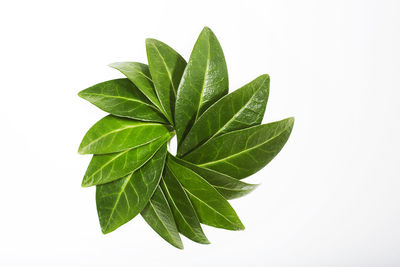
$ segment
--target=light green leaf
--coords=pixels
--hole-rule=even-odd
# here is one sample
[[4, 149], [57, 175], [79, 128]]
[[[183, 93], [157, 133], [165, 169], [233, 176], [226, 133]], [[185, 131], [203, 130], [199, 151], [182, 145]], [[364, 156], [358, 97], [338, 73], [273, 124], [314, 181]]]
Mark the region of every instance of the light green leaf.
[[165, 135], [145, 145], [136, 148], [125, 150], [121, 152], [108, 154], [100, 154], [94, 155], [90, 163], [83, 179], [82, 186], [85, 187], [107, 183], [118, 179], [135, 171], [145, 164], [172, 136], [171, 132]]
[[186, 66], [186, 61], [174, 49], [160, 41], [153, 39], [146, 39], [146, 48], [149, 68], [158, 98], [159, 99], [165, 114], [169, 121], [173, 124], [173, 119], [175, 106], [175, 102], [177, 90], [180, 81], [184, 70]]
[[82, 91], [78, 94], [81, 98], [85, 99], [104, 111], [112, 114], [118, 116], [145, 121], [152, 121], [156, 122], [167, 123], [166, 119], [155, 106], [151, 104], [148, 100], [138, 89], [132, 82], [127, 79], [116, 79], [97, 84]]
[[96, 186], [96, 199], [98, 215], [102, 231], [105, 234], [111, 232], [132, 219], [145, 207], [153, 194], [160, 180], [166, 156], [167, 150], [166, 143], [150, 160], [139, 169], [118, 180], [108, 183]]
[[143, 94], [161, 111], [163, 111], [162, 107], [159, 101], [155, 91], [148, 66], [146, 64], [135, 62], [117, 62], [109, 65], [111, 67], [118, 70], [126, 76], [130, 81], [134, 83]]
[[217, 171], [226, 174], [235, 178], [241, 179], [255, 173], [266, 165], [278, 154], [285, 144], [289, 137], [293, 127], [294, 122], [294, 118], [289, 118], [284, 120], [267, 124], [252, 127], [227, 133], [213, 139], [192, 152], [186, 155], [183, 159], [197, 165]]
[[210, 184], [200, 176], [191, 170], [171, 160], [167, 160], [167, 165], [169, 169], [174, 175], [186, 191], [199, 217], [201, 223], [220, 228], [231, 230], [243, 230], [244, 227], [236, 213], [225, 198]]
[[147, 205], [141, 212], [142, 216], [148, 224], [152, 227], [154, 231], [158, 233], [161, 237], [172, 245], [180, 249], [183, 249], [183, 245], [171, 211], [168, 203], [160, 187], [158, 186], [152, 197]]
[[222, 49], [215, 35], [209, 28], [205, 27], [198, 38], [193, 49], [189, 60], [178, 89], [175, 110], [175, 122], [178, 144], [190, 129], [192, 125], [196, 120], [206, 109], [223, 96], [228, 93], [228, 76], [226, 64]]
[[112, 116], [109, 115], [103, 118], [91, 127], [84, 137], [79, 148], [79, 153], [84, 154], [103, 154], [117, 152], [147, 144], [150, 142], [168, 134], [171, 129], [166, 125], [157, 123], [143, 122]]
[[185, 191], [174, 175], [167, 166], [163, 177], [161, 183], [161, 187], [168, 200], [174, 216], [179, 232], [194, 241], [203, 244], [210, 244], [201, 227], [199, 220], [193, 207], [190, 200]]
[[237, 90], [222, 98], [203, 113], [195, 123], [178, 148], [178, 156], [182, 156], [208, 140], [224, 133], [257, 125], [261, 123], [265, 112], [269, 91], [269, 76], [265, 74], [259, 77]]
[[170, 153], [168, 156], [168, 160], [173, 160], [179, 164], [186, 167], [190, 169], [200, 176], [213, 186], [223, 197], [229, 200], [241, 197], [253, 191], [258, 185], [245, 183], [237, 179], [210, 169], [207, 169], [174, 157]]

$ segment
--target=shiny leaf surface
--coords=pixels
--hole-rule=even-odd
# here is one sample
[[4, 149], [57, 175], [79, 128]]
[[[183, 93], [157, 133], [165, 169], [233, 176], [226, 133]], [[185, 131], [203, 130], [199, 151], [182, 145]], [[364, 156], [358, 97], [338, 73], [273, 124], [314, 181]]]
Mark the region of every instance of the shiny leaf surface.
[[189, 60], [178, 88], [175, 111], [175, 124], [178, 142], [184, 137], [198, 117], [210, 106], [220, 98], [228, 93], [228, 76], [226, 63], [222, 49], [215, 35], [209, 28], [205, 27], [196, 41]]
[[107, 183], [113, 181], [139, 169], [144, 164], [169, 140], [172, 135], [173, 134], [169, 133], [164, 136], [157, 139], [145, 145], [136, 148], [125, 150], [121, 152], [108, 154], [98, 154], [94, 155], [90, 163], [83, 179], [82, 186], [85, 187]]
[[186, 191], [199, 217], [201, 223], [220, 228], [231, 230], [243, 230], [244, 227], [234, 210], [225, 198], [210, 184], [200, 176], [191, 170], [183, 166], [178, 164], [174, 161], [167, 160], [167, 166], [171, 171]]
[[166, 156], [167, 150], [166, 143], [152, 158], [139, 169], [118, 180], [108, 183], [96, 186], [96, 201], [99, 220], [103, 234], [111, 232], [132, 219], [145, 207], [153, 194], [160, 180]]
[[123, 151], [124, 150], [137, 147], [146, 144], [163, 136], [169, 133], [170, 129], [164, 124], [136, 121], [124, 118], [121, 118], [109, 115], [103, 118], [90, 128], [84, 137], [79, 148], [79, 153], [84, 154], [103, 154]]
[[134, 119], [145, 121], [151, 121], [165, 123], [167, 122], [166, 118], [161, 114], [155, 106], [151, 104], [148, 100], [138, 89], [132, 82], [127, 79], [116, 79], [97, 84], [82, 91], [78, 95], [82, 98], [90, 102], [104, 111], [114, 115]]
[[252, 127], [227, 133], [211, 140], [202, 146], [185, 156], [184, 159], [197, 165], [217, 171], [239, 179], [244, 178], [258, 171], [270, 162], [280, 151], [285, 144], [289, 137], [293, 126], [294, 120], [292, 117], [284, 120], [267, 124]]
[[178, 149], [178, 157], [192, 150], [199, 145], [214, 137], [230, 131], [246, 128], [260, 124], [264, 115], [268, 98], [269, 90], [269, 75], [262, 75], [239, 89], [222, 98], [203, 113], [195, 123], [181, 144]]
[[161, 187], [168, 200], [174, 216], [179, 232], [194, 241], [203, 244], [210, 244], [201, 227], [199, 220], [190, 200], [185, 191], [174, 175], [167, 166], [163, 177], [161, 183]]
[[168, 203], [160, 187], [158, 186], [155, 191], [152, 197], [145, 208], [141, 212], [142, 216], [145, 220], [152, 228], [156, 232], [165, 240], [172, 245], [180, 249], [183, 249], [183, 245], [179, 235], [178, 229], [177, 229], [174, 218]]
[[162, 107], [155, 91], [154, 87], [148, 66], [146, 64], [135, 62], [117, 62], [109, 65], [109, 66], [118, 70], [122, 73], [133, 83], [134, 83], [141, 92], [162, 112]]
[[177, 90], [184, 70], [186, 66], [186, 61], [172, 48], [160, 41], [153, 39], [146, 39], [146, 48], [149, 66], [150, 71], [157, 95], [168, 119], [172, 124], [173, 120], [173, 115], [175, 107], [175, 102]]
[[237, 179], [210, 169], [207, 169], [174, 157], [170, 153], [168, 156], [168, 160], [173, 160], [179, 164], [186, 167], [190, 169], [200, 176], [213, 186], [223, 197], [229, 200], [241, 197], [253, 191], [259, 185], [255, 184], [249, 184], [241, 181]]

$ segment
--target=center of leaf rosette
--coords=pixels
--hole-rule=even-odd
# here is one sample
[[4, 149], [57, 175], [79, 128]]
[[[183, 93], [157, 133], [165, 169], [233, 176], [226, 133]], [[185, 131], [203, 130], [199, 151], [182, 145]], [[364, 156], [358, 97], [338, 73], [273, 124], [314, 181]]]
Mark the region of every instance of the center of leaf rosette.
[[177, 138], [176, 134], [169, 140], [168, 145], [168, 152], [175, 156], [176, 156], [177, 150]]

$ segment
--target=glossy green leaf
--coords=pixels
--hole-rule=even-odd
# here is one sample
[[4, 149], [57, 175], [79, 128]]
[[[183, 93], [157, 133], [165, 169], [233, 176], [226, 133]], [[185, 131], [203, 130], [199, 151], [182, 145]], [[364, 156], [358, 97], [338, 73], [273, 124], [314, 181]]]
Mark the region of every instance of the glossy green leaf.
[[233, 199], [241, 197], [253, 191], [258, 185], [256, 184], [249, 184], [241, 181], [237, 179], [221, 173], [217, 172], [213, 170], [204, 168], [191, 163], [172, 156], [170, 153], [168, 156], [168, 160], [173, 160], [179, 164], [186, 167], [190, 169], [200, 176], [213, 186], [224, 198], [228, 199]]
[[90, 128], [84, 137], [79, 148], [79, 153], [84, 154], [103, 154], [123, 151], [124, 150], [137, 147], [146, 144], [167, 134], [170, 130], [170, 128], [164, 124], [136, 121], [124, 118], [121, 118], [109, 115], [103, 118]]
[[244, 227], [236, 213], [226, 199], [210, 184], [200, 176], [191, 170], [171, 160], [167, 160], [167, 166], [184, 188], [188, 195], [199, 217], [201, 223], [220, 228], [231, 230], [242, 230]]
[[154, 88], [154, 87], [148, 66], [146, 64], [135, 62], [117, 62], [109, 65], [109, 66], [118, 70], [126, 76], [130, 81], [134, 83], [143, 94], [161, 111], [163, 110]]
[[222, 49], [215, 35], [209, 28], [205, 27], [196, 41], [189, 60], [178, 89], [175, 110], [175, 124], [178, 143], [190, 129], [194, 122], [206, 109], [223, 96], [228, 93], [228, 76], [226, 64]]
[[167, 150], [166, 143], [152, 158], [139, 169], [118, 180], [108, 183], [96, 186], [96, 199], [98, 215], [102, 231], [104, 234], [111, 232], [132, 219], [146, 206], [153, 194], [160, 180], [164, 166]]
[[145, 121], [149, 121], [167, 123], [166, 119], [158, 110], [138, 89], [132, 82], [127, 79], [116, 79], [97, 84], [93, 86], [81, 91], [78, 95], [104, 111], [112, 114], [118, 116]]
[[90, 163], [83, 179], [82, 186], [85, 187], [107, 183], [118, 179], [135, 171], [145, 164], [173, 135], [169, 133], [145, 145], [136, 148], [125, 150], [121, 152], [108, 154], [100, 154], [94, 155]]
[[158, 186], [155, 191], [152, 197], [147, 205], [141, 212], [142, 216], [148, 224], [152, 227], [154, 231], [158, 233], [161, 237], [172, 245], [180, 249], [183, 249], [183, 245], [177, 228], [175, 222], [174, 218], [168, 203], [160, 187]]
[[190, 200], [185, 191], [174, 175], [167, 166], [161, 182], [161, 187], [168, 200], [174, 216], [179, 232], [194, 241], [203, 244], [210, 244], [201, 227], [199, 220], [193, 207]]
[[208, 168], [226, 174], [235, 178], [241, 179], [255, 173], [266, 165], [278, 154], [285, 144], [289, 137], [294, 123], [294, 118], [289, 118], [284, 120], [267, 124], [255, 126], [248, 128], [227, 133], [213, 139], [185, 156], [184, 160], [191, 162], [202, 167]]
[[168, 119], [172, 124], [173, 119], [177, 89], [186, 65], [186, 61], [174, 49], [160, 41], [153, 39], [146, 39], [146, 48], [149, 68], [155, 88], [159, 100]]
[[195, 123], [178, 148], [178, 156], [181, 156], [197, 147], [199, 145], [214, 137], [230, 131], [246, 128], [260, 124], [264, 115], [268, 98], [269, 90], [269, 76], [265, 74], [259, 77], [237, 90], [222, 98], [203, 113]]

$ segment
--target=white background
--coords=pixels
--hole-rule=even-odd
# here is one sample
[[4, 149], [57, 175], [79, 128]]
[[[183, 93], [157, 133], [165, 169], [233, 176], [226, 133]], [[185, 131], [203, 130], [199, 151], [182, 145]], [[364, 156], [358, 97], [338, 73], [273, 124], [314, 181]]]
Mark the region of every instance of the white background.
[[[0, 266], [400, 266], [400, 164], [399, 160], [400, 140], [400, 28], [400, 1], [169, 1], [9, 1], [0, 1], [0, 129]], [[169, 43], [187, 59], [201, 28], [207, 25], [215, 32], [224, 50], [228, 65], [231, 91], [261, 74], [269, 73], [271, 77], [271, 91], [265, 122], [296, 116], [295, 126], [289, 142], [271, 164], [247, 181], [262, 184], [255, 192], [232, 203], [246, 227], [246, 231], [234, 232], [204, 227], [212, 245], [198, 245], [184, 238], [185, 250], [180, 251], [167, 244], [138, 217], [111, 234], [103, 235], [100, 230], [95, 207], [94, 188], [81, 188], [80, 183], [91, 156], [78, 156], [77, 148], [86, 130], [105, 114], [76, 95], [79, 91], [98, 82], [123, 76], [106, 65], [118, 61], [146, 61], [144, 41], [147, 36]]]

